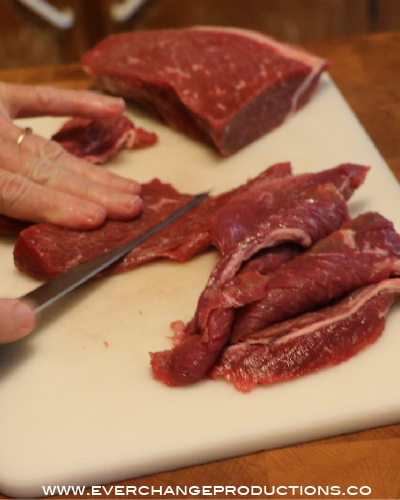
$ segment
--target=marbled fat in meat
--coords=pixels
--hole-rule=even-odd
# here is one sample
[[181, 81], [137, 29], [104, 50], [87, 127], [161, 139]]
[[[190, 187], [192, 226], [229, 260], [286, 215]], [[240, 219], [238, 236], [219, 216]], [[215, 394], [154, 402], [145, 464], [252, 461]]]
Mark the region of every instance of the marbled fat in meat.
[[341, 228], [317, 243], [310, 249], [282, 266], [273, 273], [264, 277], [265, 285], [263, 297], [237, 310], [231, 342], [236, 343], [257, 331], [323, 305], [346, 294], [359, 287], [381, 281], [399, 273], [400, 251], [400, 237], [389, 220], [377, 213], [368, 212], [343, 224]]
[[321, 73], [329, 67], [328, 62], [299, 48], [279, 42], [263, 34], [241, 29], [210, 27], [136, 31], [111, 35], [85, 54], [82, 59], [82, 65], [97, 87], [104, 91], [140, 102], [164, 123], [190, 136], [214, 146], [223, 155], [231, 155], [284, 122], [288, 117], [306, 104], [316, 89]]
[[246, 341], [228, 346], [223, 352], [209, 375], [212, 378], [223, 377], [232, 382], [238, 391], [249, 392], [259, 384], [269, 384], [291, 380], [346, 361], [379, 338], [384, 328], [389, 308], [400, 293], [400, 278], [393, 278], [358, 289], [334, 304], [280, 323], [259, 331], [248, 337]]

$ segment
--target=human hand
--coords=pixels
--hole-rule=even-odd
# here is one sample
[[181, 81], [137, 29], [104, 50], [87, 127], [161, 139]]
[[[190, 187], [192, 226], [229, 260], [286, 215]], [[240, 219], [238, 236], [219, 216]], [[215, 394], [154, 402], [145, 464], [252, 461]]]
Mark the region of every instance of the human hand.
[[122, 99], [99, 95], [88, 91], [75, 91], [55, 89], [51, 87], [16, 85], [0, 82], [0, 213], [18, 219], [36, 222], [49, 222], [75, 229], [89, 229], [99, 226], [107, 216], [118, 219], [132, 218], [140, 212], [142, 205], [140, 197], [140, 184], [132, 180], [120, 177], [101, 167], [91, 164], [68, 153], [57, 143], [43, 138], [33, 133], [26, 135], [20, 145], [16, 144], [23, 130], [13, 123], [13, 119], [40, 116], [75, 116], [95, 118], [117, 116], [123, 113], [125, 105]]
[[30, 333], [34, 329], [35, 323], [35, 315], [33, 309], [28, 303], [17, 299], [8, 299], [0, 298], [0, 344], [16, 341]]

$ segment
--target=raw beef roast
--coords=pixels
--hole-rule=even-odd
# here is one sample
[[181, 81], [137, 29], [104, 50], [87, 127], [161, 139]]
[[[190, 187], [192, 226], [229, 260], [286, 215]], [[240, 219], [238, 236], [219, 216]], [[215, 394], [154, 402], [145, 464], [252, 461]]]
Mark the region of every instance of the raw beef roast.
[[73, 118], [66, 122], [60, 130], [52, 136], [52, 139], [59, 143], [70, 153], [92, 163], [104, 163], [116, 154], [120, 149], [135, 149], [149, 146], [157, 142], [157, 135], [147, 131], [142, 128], [135, 126], [126, 116], [114, 117], [116, 118], [99, 119]]
[[288, 117], [307, 103], [317, 86], [321, 73], [330, 66], [326, 61], [299, 48], [284, 44], [262, 34], [246, 30], [229, 28], [197, 27], [198, 28], [137, 31], [113, 35], [105, 39], [82, 57], [82, 65], [97, 87], [104, 91], [140, 102], [164, 123], [194, 138], [215, 146], [222, 155], [229, 156], [284, 122]]
[[392, 303], [400, 295], [400, 278], [386, 280], [357, 290], [334, 304], [267, 328], [250, 337], [244, 342], [232, 345], [224, 349], [220, 358], [211, 370], [210, 377], [215, 378], [221, 376], [231, 381], [238, 390], [248, 392], [258, 384], [267, 384], [289, 380], [315, 372], [324, 367], [338, 364], [357, 354], [360, 350], [376, 341], [384, 329], [387, 313]]

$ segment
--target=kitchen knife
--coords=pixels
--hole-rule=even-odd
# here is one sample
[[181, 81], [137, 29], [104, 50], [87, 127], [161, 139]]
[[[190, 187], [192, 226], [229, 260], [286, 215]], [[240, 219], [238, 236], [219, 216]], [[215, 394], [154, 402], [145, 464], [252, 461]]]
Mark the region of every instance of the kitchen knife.
[[159, 224], [151, 228], [140, 236], [108, 251], [90, 260], [68, 270], [51, 279], [37, 288], [21, 297], [21, 299], [29, 299], [33, 301], [35, 305], [35, 313], [40, 311], [85, 282], [118, 260], [181, 216], [199, 203], [208, 196], [208, 192], [197, 195], [184, 206], [172, 214], [165, 220]]

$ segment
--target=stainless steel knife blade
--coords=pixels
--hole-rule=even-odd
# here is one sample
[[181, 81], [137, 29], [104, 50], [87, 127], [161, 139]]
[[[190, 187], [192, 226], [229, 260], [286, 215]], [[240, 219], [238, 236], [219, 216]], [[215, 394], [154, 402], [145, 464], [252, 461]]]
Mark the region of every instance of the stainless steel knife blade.
[[33, 301], [36, 306], [34, 312], [39, 312], [88, 280], [118, 260], [181, 216], [189, 210], [198, 204], [207, 197], [209, 193], [205, 192], [197, 195], [184, 206], [172, 214], [161, 223], [151, 228], [140, 236], [128, 242], [106, 252], [92, 259], [66, 271], [51, 279], [37, 288], [21, 297], [21, 299], [29, 299]]

